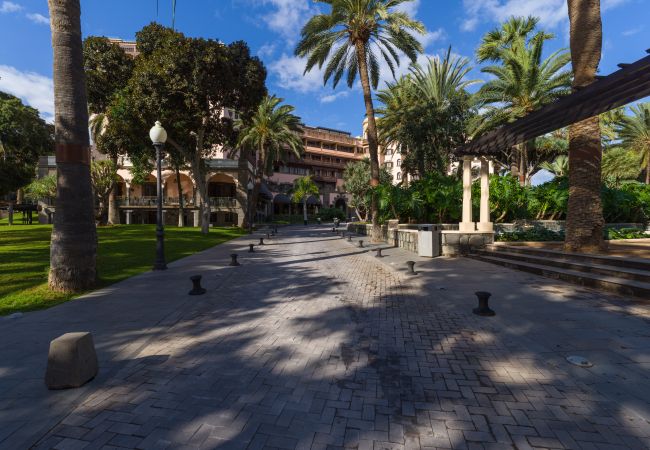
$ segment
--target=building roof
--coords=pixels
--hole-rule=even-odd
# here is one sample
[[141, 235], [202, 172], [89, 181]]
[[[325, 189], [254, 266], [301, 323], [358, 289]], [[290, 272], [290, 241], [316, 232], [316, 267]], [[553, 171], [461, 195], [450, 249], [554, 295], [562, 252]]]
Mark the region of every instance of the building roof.
[[454, 150], [456, 155], [491, 155], [518, 144], [627, 104], [650, 95], [650, 55], [630, 64], [618, 64], [621, 69], [605, 77], [597, 77], [597, 81], [573, 93], [539, 109], [513, 122], [486, 133]]

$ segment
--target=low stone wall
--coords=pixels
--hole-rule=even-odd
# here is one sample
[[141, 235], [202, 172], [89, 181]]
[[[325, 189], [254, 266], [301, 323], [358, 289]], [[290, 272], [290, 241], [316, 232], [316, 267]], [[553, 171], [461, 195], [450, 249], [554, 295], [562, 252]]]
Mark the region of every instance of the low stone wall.
[[[396, 223], [390, 223], [387, 225], [381, 225], [381, 240], [394, 247], [404, 248], [405, 249], [417, 253], [418, 251], [418, 237], [417, 230], [403, 229], [399, 227], [395, 227]], [[370, 235], [372, 224], [352, 223], [347, 223], [347, 230], [354, 233], [366, 236]]]
[[469, 233], [461, 232], [454, 230], [447, 230], [441, 232], [441, 250], [442, 256], [458, 256], [467, 254], [478, 249], [483, 249], [488, 245], [494, 243], [494, 233], [490, 232], [484, 233], [477, 232]]
[[[537, 227], [544, 228], [551, 231], [557, 232], [561, 232], [565, 230], [565, 220], [523, 220], [512, 223], [495, 223], [494, 228], [497, 233], [503, 233], [512, 232], [522, 228], [533, 227]], [[625, 228], [636, 228], [645, 229], [644, 225], [640, 223], [608, 223], [605, 227], [610, 228], [618, 229]]]

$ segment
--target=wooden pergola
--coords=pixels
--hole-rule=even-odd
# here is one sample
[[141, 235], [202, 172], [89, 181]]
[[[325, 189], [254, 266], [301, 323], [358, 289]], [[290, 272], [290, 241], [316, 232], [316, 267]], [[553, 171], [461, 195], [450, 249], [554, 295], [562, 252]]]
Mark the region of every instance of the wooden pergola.
[[[503, 150], [570, 125], [630, 103], [637, 100], [650, 96], [650, 55], [630, 64], [619, 64], [619, 70], [607, 76], [599, 76], [595, 82], [531, 113], [526, 116], [486, 133], [454, 150], [455, 154], [463, 159], [463, 209], [462, 222], [458, 225], [461, 232], [472, 233], [491, 232], [493, 228], [489, 215], [488, 159]], [[471, 164], [474, 157], [481, 157], [481, 196], [480, 221], [476, 224], [472, 218], [471, 193]]]

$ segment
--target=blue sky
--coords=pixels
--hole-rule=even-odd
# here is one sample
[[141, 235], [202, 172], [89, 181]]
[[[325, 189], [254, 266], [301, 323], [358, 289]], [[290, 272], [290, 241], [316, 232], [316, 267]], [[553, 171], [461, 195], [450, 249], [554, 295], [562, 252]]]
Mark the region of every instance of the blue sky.
[[[245, 40], [266, 65], [269, 72], [267, 83], [270, 92], [285, 98], [287, 102], [296, 106], [297, 112], [306, 124], [341, 129], [360, 135], [364, 109], [359, 89], [342, 86], [336, 90], [323, 85], [320, 73], [314, 72], [303, 77], [304, 62], [293, 56], [293, 49], [303, 24], [319, 7], [309, 0], [177, 0], [176, 28], [188, 35], [219, 39], [225, 42]], [[450, 44], [455, 53], [471, 58], [483, 34], [511, 15], [535, 15], [541, 18], [541, 27], [556, 34], [556, 38], [547, 45], [547, 52], [568, 46], [568, 24], [565, 0], [416, 0], [405, 6], [427, 27], [427, 34], [421, 37], [427, 55], [441, 54]], [[52, 59], [46, 0], [0, 0], [0, 90], [11, 92], [42, 111], [43, 117], [51, 118], [53, 111], [51, 69]], [[632, 62], [646, 55], [645, 50], [650, 48], [650, 0], [601, 0], [603, 9], [604, 41], [600, 73], [610, 74], [619, 62]], [[170, 0], [159, 0], [160, 10], [156, 16], [156, 0], [82, 0], [82, 30], [84, 34], [133, 39], [136, 32], [154, 19], [166, 25], [171, 25]], [[477, 68], [473, 74], [474, 78], [484, 78]], [[404, 61], [399, 72], [407, 72], [407, 65]], [[384, 79], [391, 80], [390, 74], [385, 70]]]

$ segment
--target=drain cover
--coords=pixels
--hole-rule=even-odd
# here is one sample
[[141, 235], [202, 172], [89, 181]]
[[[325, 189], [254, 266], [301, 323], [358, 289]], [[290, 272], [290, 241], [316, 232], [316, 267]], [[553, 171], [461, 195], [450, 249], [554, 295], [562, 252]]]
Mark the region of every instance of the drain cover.
[[592, 367], [593, 363], [586, 359], [585, 357], [572, 355], [574, 356], [569, 356], [565, 359], [569, 362], [574, 365], [585, 368]]

